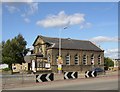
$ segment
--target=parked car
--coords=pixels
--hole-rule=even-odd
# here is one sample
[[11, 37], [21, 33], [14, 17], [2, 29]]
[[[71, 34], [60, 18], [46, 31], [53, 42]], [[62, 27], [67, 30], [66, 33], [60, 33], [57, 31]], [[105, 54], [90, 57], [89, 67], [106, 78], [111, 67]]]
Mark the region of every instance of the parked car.
[[106, 73], [104, 69], [100, 68], [96, 67], [98, 68], [93, 68], [92, 71], [96, 71], [98, 75], [101, 74], [105, 74]]

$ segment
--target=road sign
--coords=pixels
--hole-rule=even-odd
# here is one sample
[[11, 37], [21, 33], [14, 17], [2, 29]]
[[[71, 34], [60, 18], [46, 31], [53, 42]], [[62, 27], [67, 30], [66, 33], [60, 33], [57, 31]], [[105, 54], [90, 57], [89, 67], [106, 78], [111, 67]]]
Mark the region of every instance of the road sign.
[[87, 78], [92, 77], [96, 77], [97, 76], [97, 72], [95, 71], [86, 71], [85, 74], [86, 79]]
[[45, 66], [45, 68], [50, 68], [50, 63], [46, 63]]
[[73, 79], [78, 78], [78, 72], [64, 72], [64, 79]]
[[58, 70], [62, 70], [62, 65], [60, 64], [58, 64]]
[[42, 82], [53, 81], [54, 79], [54, 73], [49, 73], [51, 74], [42, 74], [36, 75], [36, 82]]

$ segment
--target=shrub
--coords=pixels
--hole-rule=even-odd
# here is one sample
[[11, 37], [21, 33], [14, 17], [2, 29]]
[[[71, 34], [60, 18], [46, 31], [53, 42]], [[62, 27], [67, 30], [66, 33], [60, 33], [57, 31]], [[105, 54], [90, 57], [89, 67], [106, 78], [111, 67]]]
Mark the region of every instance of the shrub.
[[9, 68], [4, 68], [3, 71], [8, 71], [12, 69]]

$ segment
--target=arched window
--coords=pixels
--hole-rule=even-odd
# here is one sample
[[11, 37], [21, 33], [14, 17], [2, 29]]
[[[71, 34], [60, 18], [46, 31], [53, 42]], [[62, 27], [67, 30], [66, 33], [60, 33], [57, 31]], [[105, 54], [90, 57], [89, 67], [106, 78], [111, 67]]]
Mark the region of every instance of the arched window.
[[91, 57], [91, 65], [94, 65], [94, 54], [92, 54]]
[[87, 65], [87, 55], [83, 55], [83, 65]]
[[79, 56], [76, 54], [74, 58], [74, 62], [76, 66], [77, 65], [79, 64]]
[[40, 45], [39, 50], [40, 54], [42, 51], [42, 47]]
[[70, 65], [70, 55], [68, 53], [66, 56], [66, 65]]
[[101, 56], [99, 54], [98, 59], [98, 65], [102, 64], [101, 63]]

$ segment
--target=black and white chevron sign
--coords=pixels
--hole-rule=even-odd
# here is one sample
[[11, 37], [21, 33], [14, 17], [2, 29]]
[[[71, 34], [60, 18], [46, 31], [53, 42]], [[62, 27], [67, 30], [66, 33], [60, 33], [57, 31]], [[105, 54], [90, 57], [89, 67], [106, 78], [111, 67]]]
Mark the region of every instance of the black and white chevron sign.
[[51, 74], [42, 74], [36, 75], [36, 82], [42, 82], [53, 81], [54, 79], [54, 73], [49, 73]]
[[64, 72], [64, 79], [73, 79], [78, 78], [78, 72]]
[[86, 79], [87, 78], [92, 77], [96, 77], [97, 76], [97, 72], [95, 71], [86, 71], [85, 74]]

